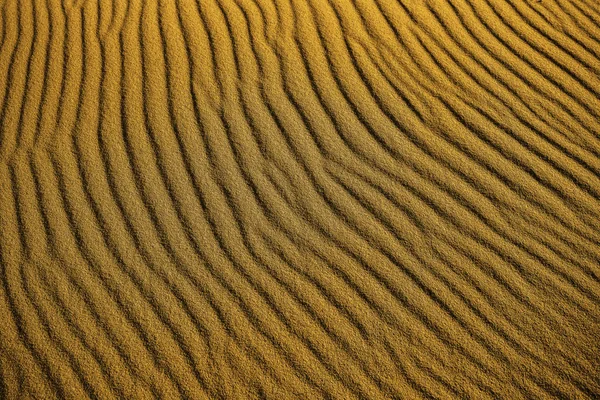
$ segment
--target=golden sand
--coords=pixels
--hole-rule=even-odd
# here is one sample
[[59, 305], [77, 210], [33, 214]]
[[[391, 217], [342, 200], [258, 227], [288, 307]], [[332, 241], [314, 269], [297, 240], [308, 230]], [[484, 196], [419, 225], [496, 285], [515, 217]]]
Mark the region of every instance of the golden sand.
[[0, 399], [600, 399], [600, 2], [589, 0], [0, 0]]

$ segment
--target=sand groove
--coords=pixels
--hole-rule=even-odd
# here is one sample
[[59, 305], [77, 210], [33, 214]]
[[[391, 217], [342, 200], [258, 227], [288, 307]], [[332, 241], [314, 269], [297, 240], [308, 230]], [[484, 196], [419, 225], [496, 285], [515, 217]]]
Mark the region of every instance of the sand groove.
[[594, 0], [151, 0], [0, 0], [0, 399], [96, 399], [355, 399], [595, 399], [600, 397], [600, 7]]

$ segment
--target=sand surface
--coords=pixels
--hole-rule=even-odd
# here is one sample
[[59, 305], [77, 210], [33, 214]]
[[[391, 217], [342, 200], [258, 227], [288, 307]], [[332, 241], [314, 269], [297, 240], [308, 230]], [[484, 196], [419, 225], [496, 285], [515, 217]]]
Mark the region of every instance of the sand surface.
[[591, 0], [0, 0], [0, 399], [600, 399], [600, 2]]

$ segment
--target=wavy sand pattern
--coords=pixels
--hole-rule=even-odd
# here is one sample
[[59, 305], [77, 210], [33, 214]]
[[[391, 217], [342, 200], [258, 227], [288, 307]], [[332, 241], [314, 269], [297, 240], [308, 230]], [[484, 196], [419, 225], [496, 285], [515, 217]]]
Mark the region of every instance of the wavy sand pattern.
[[0, 0], [0, 399], [600, 399], [600, 2], [587, 0]]

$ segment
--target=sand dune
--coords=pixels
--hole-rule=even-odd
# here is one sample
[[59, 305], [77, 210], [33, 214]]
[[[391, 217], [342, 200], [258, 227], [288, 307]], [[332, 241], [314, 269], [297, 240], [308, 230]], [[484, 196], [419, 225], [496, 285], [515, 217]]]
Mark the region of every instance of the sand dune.
[[0, 0], [0, 399], [600, 399], [600, 2], [589, 0]]

